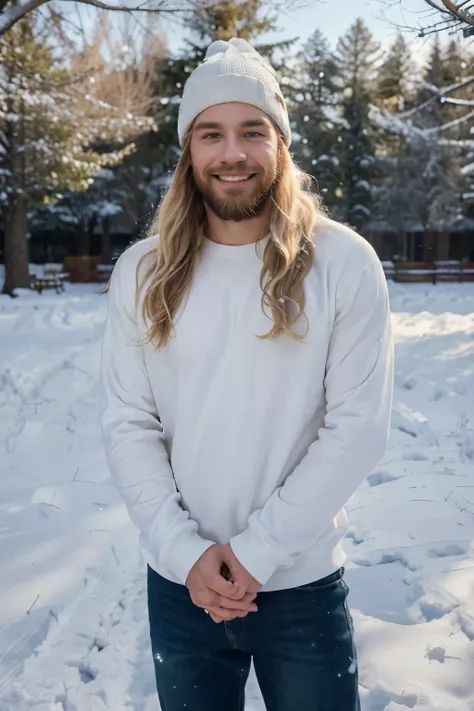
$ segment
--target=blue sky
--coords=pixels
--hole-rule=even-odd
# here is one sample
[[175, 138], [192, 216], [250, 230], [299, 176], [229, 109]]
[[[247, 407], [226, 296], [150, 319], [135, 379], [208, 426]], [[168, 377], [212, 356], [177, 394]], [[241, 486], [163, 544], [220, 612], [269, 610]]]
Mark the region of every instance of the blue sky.
[[[264, 38], [270, 41], [298, 37], [304, 40], [319, 26], [334, 47], [338, 39], [358, 17], [362, 17], [383, 46], [388, 46], [396, 35], [395, 24], [417, 26], [428, 17], [431, 11], [423, 0], [296, 0], [288, 3], [289, 10], [279, 16], [279, 24], [282, 28], [279, 32], [270, 34]], [[176, 51], [181, 44], [182, 33], [174, 26], [165, 22], [164, 27], [171, 51]], [[427, 40], [417, 39], [415, 34], [407, 32], [407, 37], [416, 49], [424, 54], [426, 50]]]

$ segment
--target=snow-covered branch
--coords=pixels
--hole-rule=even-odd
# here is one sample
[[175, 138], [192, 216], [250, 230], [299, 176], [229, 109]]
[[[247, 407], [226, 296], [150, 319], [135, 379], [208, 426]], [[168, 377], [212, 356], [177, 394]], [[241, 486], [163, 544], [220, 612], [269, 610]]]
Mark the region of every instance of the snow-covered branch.
[[474, 100], [455, 99], [453, 98], [447, 98], [441, 101], [444, 103], [448, 103], [452, 105], [467, 107], [474, 107]]
[[[376, 125], [390, 133], [407, 137], [413, 137], [417, 136], [426, 138], [470, 122], [474, 117], [474, 110], [461, 117], [432, 128], [424, 128], [416, 126], [413, 122], [402, 115], [397, 115], [382, 110], [374, 105], [370, 105], [370, 117]], [[456, 140], [453, 145], [461, 146], [461, 141]], [[439, 143], [447, 144], [447, 141], [440, 139]], [[471, 142], [466, 142], [466, 145], [471, 145]]]
[[420, 104], [404, 112], [399, 113], [398, 117], [402, 119], [408, 119], [420, 113], [430, 105], [438, 101], [442, 103], [450, 103], [462, 106], [469, 106], [474, 105], [474, 103], [466, 100], [458, 99], [454, 99], [448, 96], [453, 92], [465, 88], [474, 83], [474, 76], [470, 76], [458, 82], [452, 84], [446, 87], [440, 88], [423, 80], [419, 86], [433, 93], [433, 96]]
[[445, 131], [457, 127], [463, 124], [468, 124], [474, 117], [474, 110], [463, 116], [443, 124], [435, 129], [427, 129], [432, 131], [430, 132]]

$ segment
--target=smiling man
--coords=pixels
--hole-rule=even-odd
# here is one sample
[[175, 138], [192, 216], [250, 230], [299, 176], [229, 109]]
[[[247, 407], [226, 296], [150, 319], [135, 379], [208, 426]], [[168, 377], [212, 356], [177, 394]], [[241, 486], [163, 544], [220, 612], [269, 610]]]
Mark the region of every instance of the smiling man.
[[244, 711], [246, 682], [252, 659], [267, 711], [358, 711], [357, 663], [341, 542], [348, 525], [343, 506], [383, 455], [389, 429], [393, 375], [393, 354], [387, 286], [380, 262], [368, 243], [348, 228], [329, 220], [290, 156], [291, 131], [285, 104], [273, 69], [243, 39], [211, 44], [205, 62], [192, 73], [183, 92], [178, 128], [182, 151], [170, 188], [159, 209], [149, 237], [133, 246], [120, 257], [112, 275], [102, 357], [101, 416], [107, 457], [113, 478], [139, 531], [148, 572], [148, 612], [157, 686], [162, 711]]
[[[272, 194], [277, 174], [277, 163], [278, 147], [275, 142], [258, 140], [264, 137], [270, 137], [274, 133], [271, 121], [262, 111], [245, 104], [228, 103], [207, 109], [201, 115], [193, 130], [195, 141], [191, 148], [194, 179], [197, 187], [208, 207], [220, 220], [239, 222], [244, 219], [250, 219], [259, 215]], [[223, 156], [220, 138], [225, 132], [229, 133], [233, 129], [237, 134], [234, 140], [228, 140]], [[243, 133], [248, 137], [253, 149], [244, 151], [239, 142], [238, 135]]]

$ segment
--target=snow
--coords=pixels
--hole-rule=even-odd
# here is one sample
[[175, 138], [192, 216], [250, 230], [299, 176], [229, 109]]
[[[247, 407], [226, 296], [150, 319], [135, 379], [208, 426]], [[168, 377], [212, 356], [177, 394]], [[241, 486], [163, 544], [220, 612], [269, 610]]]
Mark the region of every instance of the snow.
[[370, 216], [370, 211], [366, 206], [359, 204], [357, 204], [352, 207], [353, 212], [361, 212], [367, 216]]
[[363, 190], [369, 192], [372, 190], [372, 189], [369, 183], [365, 180], [357, 180], [357, 181], [354, 186], [355, 189]]
[[449, 98], [446, 98], [442, 99], [443, 104], [444, 103], [448, 103], [454, 105], [461, 106], [465, 106], [469, 107], [474, 106], [474, 101], [469, 100], [457, 99]]
[[319, 156], [315, 162], [325, 162], [323, 161], [331, 162], [335, 167], [339, 167], [340, 163], [339, 159], [335, 156], [330, 156], [326, 154], [323, 154]]
[[[0, 711], [158, 711], [146, 617], [145, 568], [138, 551], [137, 536], [110, 481], [100, 441], [96, 401], [100, 346], [107, 296], [98, 294], [99, 285], [67, 285], [64, 294], [21, 292], [17, 300], [0, 295], [0, 475], [0, 569]], [[350, 558], [346, 573], [359, 650], [362, 711], [474, 711], [474, 606], [474, 284], [390, 284], [396, 351], [396, 378], [391, 437], [384, 459], [348, 503], [350, 527], [345, 546]], [[246, 711], [264, 711], [254, 675], [248, 685]]]

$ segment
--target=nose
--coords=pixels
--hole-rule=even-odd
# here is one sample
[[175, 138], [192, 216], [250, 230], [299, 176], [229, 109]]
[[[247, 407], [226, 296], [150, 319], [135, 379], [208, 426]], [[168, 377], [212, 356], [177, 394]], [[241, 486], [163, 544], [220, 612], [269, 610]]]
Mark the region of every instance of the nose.
[[228, 134], [222, 144], [221, 162], [230, 165], [234, 165], [246, 161], [247, 157], [246, 152], [242, 143], [238, 136], [232, 134]]

